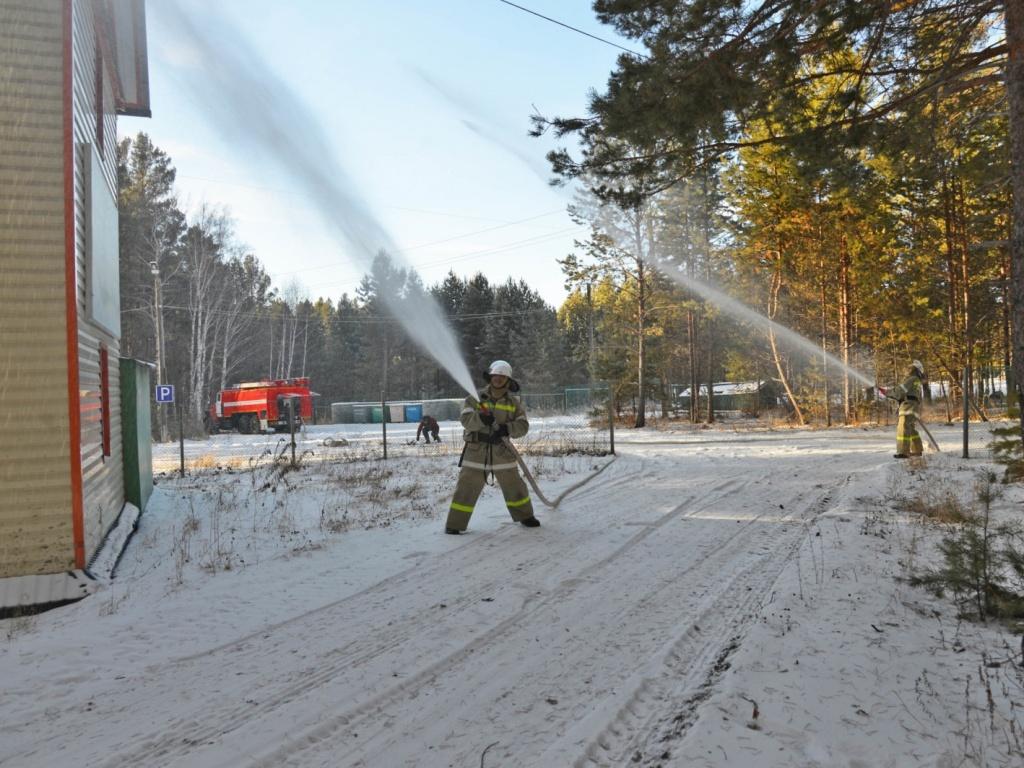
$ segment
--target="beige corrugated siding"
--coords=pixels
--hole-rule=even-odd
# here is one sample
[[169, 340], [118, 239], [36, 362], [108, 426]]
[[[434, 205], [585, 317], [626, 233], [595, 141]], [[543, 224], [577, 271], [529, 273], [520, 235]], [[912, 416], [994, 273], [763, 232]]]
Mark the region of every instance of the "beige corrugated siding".
[[[96, 105], [95, 70], [95, 45], [93, 5], [87, 2], [75, 2], [73, 15], [74, 125], [75, 155], [75, 227], [79, 337], [81, 433], [81, 447], [86, 558], [92, 557], [109, 527], [115, 522], [124, 502], [120, 407], [119, 339], [90, 321], [87, 312], [86, 216], [87, 205], [86, 170], [92, 145], [99, 151], [108, 193], [116, 200], [116, 125], [114, 121], [114, 87], [109, 77], [110, 68], [104, 67], [103, 105]], [[99, 352], [101, 343], [107, 346], [111, 439], [111, 455], [104, 458], [102, 448]], [[102, 147], [97, 143], [96, 116], [98, 107], [103, 112], [104, 134]]]
[[62, 0], [0, 1], [0, 174], [0, 577], [60, 571], [74, 567], [69, 462], [64, 263]]

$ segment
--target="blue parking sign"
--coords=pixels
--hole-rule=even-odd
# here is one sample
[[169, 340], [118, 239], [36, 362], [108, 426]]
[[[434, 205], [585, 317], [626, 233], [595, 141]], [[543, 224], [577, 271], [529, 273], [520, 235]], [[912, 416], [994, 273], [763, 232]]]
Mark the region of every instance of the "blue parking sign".
[[157, 403], [174, 403], [174, 385], [159, 384], [155, 388], [155, 399]]

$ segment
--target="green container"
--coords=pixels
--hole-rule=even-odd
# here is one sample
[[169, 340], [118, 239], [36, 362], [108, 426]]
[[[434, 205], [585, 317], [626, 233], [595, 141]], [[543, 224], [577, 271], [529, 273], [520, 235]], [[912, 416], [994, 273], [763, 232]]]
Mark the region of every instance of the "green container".
[[383, 411], [382, 406], [371, 406], [371, 423], [382, 423], [383, 419]]

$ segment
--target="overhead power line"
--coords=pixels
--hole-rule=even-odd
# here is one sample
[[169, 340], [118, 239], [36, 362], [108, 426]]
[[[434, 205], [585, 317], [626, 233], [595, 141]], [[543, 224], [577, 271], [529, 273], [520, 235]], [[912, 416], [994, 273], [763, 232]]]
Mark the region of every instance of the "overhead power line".
[[603, 43], [614, 47], [638, 57], [646, 59], [647, 55], [622, 46], [609, 40], [597, 36], [575, 27], [512, 2], [509, 0], [498, 0], [500, 2], [575, 32]]
[[[520, 316], [535, 314], [545, 314], [558, 313], [554, 307], [546, 306], [542, 308], [496, 312], [457, 314], [448, 314], [443, 317], [450, 322]], [[394, 316], [368, 315], [363, 317], [349, 318], [331, 318], [328, 322], [346, 325], [365, 325], [400, 322]], [[212, 315], [217, 315], [278, 320], [282, 317], [272, 315], [272, 310], [268, 308], [265, 312], [241, 312], [223, 309], [209, 309], [205, 311]], [[160, 309], [169, 311], [184, 312], [194, 311], [193, 309], [185, 306], [163, 304]], [[151, 307], [122, 308], [121, 313], [140, 312], [151, 313]], [[294, 314], [291, 319], [296, 320], [307, 320], [316, 314], [315, 310], [304, 318]]]

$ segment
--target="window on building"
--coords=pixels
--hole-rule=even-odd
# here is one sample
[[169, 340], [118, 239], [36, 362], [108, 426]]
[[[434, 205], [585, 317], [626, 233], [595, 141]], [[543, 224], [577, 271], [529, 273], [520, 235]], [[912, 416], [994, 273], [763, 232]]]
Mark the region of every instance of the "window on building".
[[102, 453], [103, 457], [109, 457], [111, 453], [111, 432], [110, 403], [109, 372], [109, 357], [108, 350], [105, 344], [101, 344], [99, 349], [100, 383], [100, 414]]

